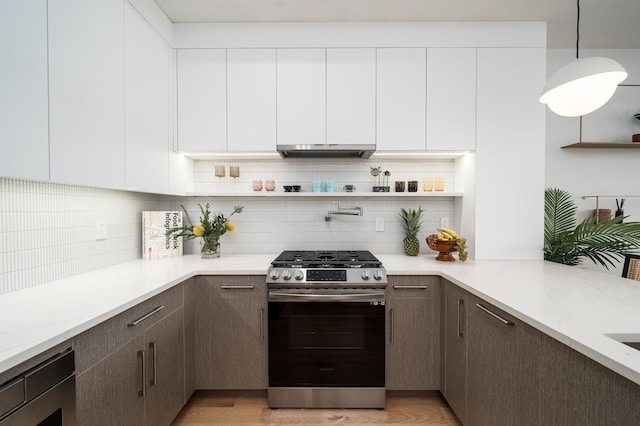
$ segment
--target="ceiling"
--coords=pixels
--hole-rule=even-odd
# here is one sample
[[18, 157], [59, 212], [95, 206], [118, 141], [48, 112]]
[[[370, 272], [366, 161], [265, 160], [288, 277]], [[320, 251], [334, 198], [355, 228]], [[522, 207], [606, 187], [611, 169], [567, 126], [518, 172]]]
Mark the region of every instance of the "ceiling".
[[[548, 48], [575, 48], [577, 7], [575, 0], [155, 0], [172, 22], [284, 22], [299, 21], [303, 22], [394, 21], [546, 21], [548, 25]], [[580, 27], [580, 48], [640, 48], [640, 0], [581, 0]]]

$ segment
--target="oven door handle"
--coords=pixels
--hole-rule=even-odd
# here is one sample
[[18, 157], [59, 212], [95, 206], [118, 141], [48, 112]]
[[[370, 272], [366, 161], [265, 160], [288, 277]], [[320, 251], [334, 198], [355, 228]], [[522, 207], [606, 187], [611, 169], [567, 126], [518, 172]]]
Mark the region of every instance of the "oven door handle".
[[357, 293], [313, 294], [307, 293], [286, 292], [278, 291], [269, 291], [269, 301], [273, 301], [296, 302], [300, 301], [329, 302], [368, 302], [384, 302], [384, 291], [376, 291]]

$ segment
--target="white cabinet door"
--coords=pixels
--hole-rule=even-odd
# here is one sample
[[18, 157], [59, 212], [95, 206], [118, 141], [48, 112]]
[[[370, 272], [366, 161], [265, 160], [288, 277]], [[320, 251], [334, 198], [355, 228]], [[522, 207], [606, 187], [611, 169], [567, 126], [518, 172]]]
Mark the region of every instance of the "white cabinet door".
[[177, 52], [178, 69], [177, 73], [178, 121], [177, 129], [178, 135], [178, 150], [189, 152], [227, 151], [227, 94], [226, 49], [182, 49]]
[[376, 48], [333, 48], [327, 50], [327, 144], [375, 144], [376, 84]]
[[277, 144], [326, 144], [326, 49], [277, 49]]
[[228, 93], [227, 104], [228, 142], [227, 146], [229, 151], [275, 151], [276, 147], [276, 53], [275, 49], [228, 49], [227, 54], [227, 89]]
[[130, 190], [159, 193], [168, 193], [168, 182], [170, 138], [170, 68], [172, 64], [171, 49], [138, 12], [125, 2], [125, 101], [126, 187]]
[[87, 1], [49, 0], [49, 71], [50, 93], [50, 143], [51, 181], [103, 187], [125, 188], [124, 97], [124, 6], [122, 0], [93, 0]]
[[48, 101], [47, 60], [47, 0], [1, 0], [0, 5], [0, 176], [45, 180], [49, 180]]
[[427, 127], [426, 144], [427, 150], [474, 150], [476, 138], [476, 48], [427, 48], [427, 116], [426, 123]]
[[424, 150], [426, 145], [425, 137], [426, 103], [426, 48], [378, 48], [377, 56], [377, 150]]

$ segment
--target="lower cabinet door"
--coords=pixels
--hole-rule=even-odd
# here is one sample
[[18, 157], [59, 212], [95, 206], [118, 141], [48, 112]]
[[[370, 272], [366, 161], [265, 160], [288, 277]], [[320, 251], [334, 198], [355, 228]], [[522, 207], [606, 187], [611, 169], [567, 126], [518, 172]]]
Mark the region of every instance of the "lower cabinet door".
[[541, 333], [480, 299], [474, 297], [467, 308], [468, 315], [467, 364], [467, 405], [466, 426], [517, 426], [539, 425], [539, 410]]
[[438, 277], [393, 277], [393, 281], [387, 285], [386, 387], [390, 390], [434, 390], [439, 388], [440, 325], [440, 285]]
[[88, 425], [139, 426], [145, 424], [145, 402], [140, 390], [144, 387], [143, 366], [144, 358], [139, 350], [143, 347], [143, 336], [138, 336], [94, 366], [76, 377], [77, 425]]
[[180, 308], [154, 325], [145, 332], [146, 368], [146, 383], [147, 389], [145, 401], [146, 425], [169, 425], [181, 410], [184, 402], [184, 353], [183, 308]]
[[199, 297], [195, 303], [195, 337], [196, 389], [266, 389], [268, 385], [267, 348], [267, 302], [264, 276], [240, 277], [209, 276], [200, 278], [195, 283]]
[[443, 280], [444, 306], [444, 359], [441, 365], [444, 370], [444, 382], [441, 390], [447, 401], [462, 423], [466, 423], [467, 391], [467, 357], [466, 344], [467, 338], [466, 311], [469, 300], [469, 294], [453, 284]]

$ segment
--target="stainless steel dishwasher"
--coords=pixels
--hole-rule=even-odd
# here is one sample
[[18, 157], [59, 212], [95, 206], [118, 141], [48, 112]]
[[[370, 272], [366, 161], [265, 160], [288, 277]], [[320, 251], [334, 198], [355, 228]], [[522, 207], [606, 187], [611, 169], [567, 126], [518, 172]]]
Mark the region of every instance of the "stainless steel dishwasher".
[[75, 364], [74, 351], [70, 348], [0, 385], [0, 426], [76, 426], [75, 399]]

